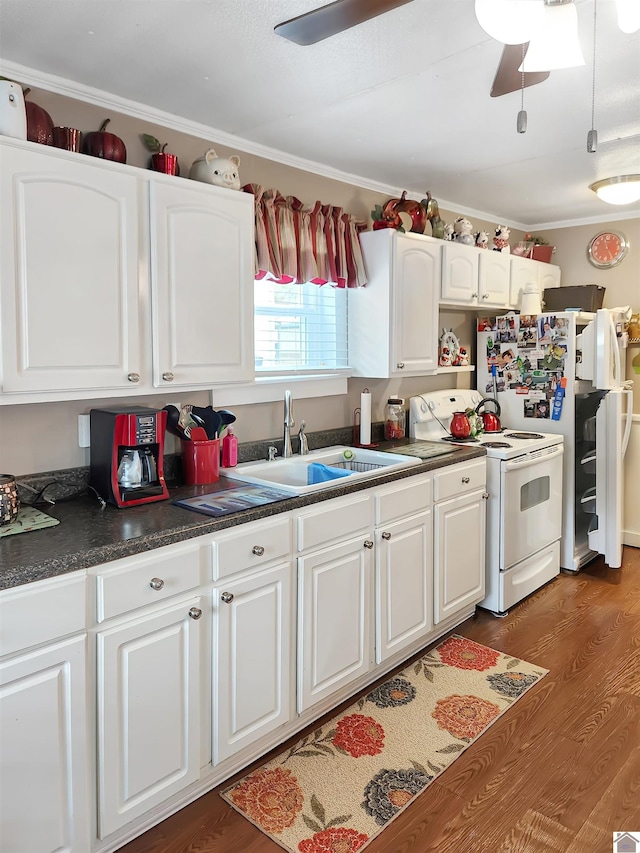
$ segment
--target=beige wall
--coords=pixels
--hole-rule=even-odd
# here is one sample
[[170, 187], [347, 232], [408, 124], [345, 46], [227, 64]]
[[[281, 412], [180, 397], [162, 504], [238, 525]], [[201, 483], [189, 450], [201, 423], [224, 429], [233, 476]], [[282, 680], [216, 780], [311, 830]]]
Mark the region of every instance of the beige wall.
[[[129, 164], [146, 168], [149, 156], [140, 139], [140, 133], [149, 133], [168, 144], [167, 150], [178, 155], [183, 176], [187, 174], [191, 163], [212, 146], [221, 154], [239, 153], [241, 181], [279, 189], [285, 195], [295, 195], [308, 205], [319, 200], [339, 206], [370, 224], [370, 212], [376, 204], [384, 203], [389, 196], [317, 175], [188, 135], [44, 91], [34, 89], [29, 97], [49, 112], [55, 124], [76, 127], [84, 131], [97, 130], [104, 119], [111, 116], [109, 130], [120, 136], [126, 144]], [[87, 400], [64, 403], [28, 404], [0, 408], [0, 470], [21, 474], [87, 465], [90, 451], [77, 447], [77, 416], [102, 402]], [[306, 420], [308, 432], [353, 424], [353, 411], [359, 404], [361, 390], [366, 386], [373, 393], [373, 419], [382, 420], [384, 406], [388, 395], [409, 396], [426, 391], [452, 387], [457, 379], [460, 387], [469, 387], [470, 373], [456, 377], [446, 376], [393, 380], [350, 379], [347, 395], [297, 401], [296, 418]], [[563, 267], [565, 281], [592, 281], [590, 268], [581, 269], [587, 237], [598, 230], [595, 226], [546, 232], [545, 237], [557, 245], [556, 261]], [[280, 437], [282, 426], [282, 403], [233, 406], [238, 417], [237, 432], [240, 442]], [[638, 277], [629, 274], [638, 257], [636, 250], [619, 269], [608, 274], [615, 282], [616, 301], [639, 303], [638, 293], [632, 300], [633, 287], [637, 288]], [[460, 340], [474, 348], [474, 315], [459, 311], [441, 312], [440, 326], [454, 329]], [[141, 404], [161, 407], [176, 398], [164, 393], [138, 399]], [[180, 394], [180, 401], [206, 406], [210, 399], [206, 392]], [[499, 222], [499, 214], [494, 221], [473, 219], [474, 230], [492, 230]], [[637, 222], [623, 225], [632, 241], [637, 246], [640, 241]], [[441, 216], [451, 223], [460, 212], [441, 209]], [[607, 283], [607, 305], [614, 290], [613, 284]], [[224, 407], [224, 396], [216, 396], [216, 408]], [[512, 242], [522, 238], [522, 232], [512, 231]], [[110, 404], [131, 403], [126, 400], [109, 400]]]

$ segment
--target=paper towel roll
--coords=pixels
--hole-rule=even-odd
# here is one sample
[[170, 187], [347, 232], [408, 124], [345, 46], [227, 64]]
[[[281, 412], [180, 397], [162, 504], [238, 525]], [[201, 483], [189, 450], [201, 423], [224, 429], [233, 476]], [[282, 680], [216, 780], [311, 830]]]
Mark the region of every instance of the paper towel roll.
[[365, 445], [371, 444], [371, 393], [367, 388], [361, 393], [360, 408], [360, 444]]

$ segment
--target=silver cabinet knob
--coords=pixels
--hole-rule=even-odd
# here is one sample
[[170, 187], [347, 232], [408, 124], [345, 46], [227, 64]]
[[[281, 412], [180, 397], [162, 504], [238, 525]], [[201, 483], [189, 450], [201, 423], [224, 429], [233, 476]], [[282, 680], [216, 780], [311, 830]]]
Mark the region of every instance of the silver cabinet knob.
[[391, 539], [391, 533], [385, 531], [381, 534], [382, 538], [382, 539], [387, 540], [387, 541]]
[[189, 610], [188, 614], [192, 619], [197, 620], [202, 616], [202, 610], [197, 607], [193, 607]]
[[252, 547], [252, 554], [256, 555], [257, 556], [263, 556], [265, 552], [264, 546], [256, 545]]
[[401, 363], [397, 363], [397, 369], [404, 369], [405, 365], [404, 363], [400, 362]]
[[150, 580], [149, 586], [154, 590], [158, 591], [163, 589], [164, 585], [164, 580], [156, 577], [155, 577]]
[[489, 294], [487, 293], [488, 294], [483, 294], [482, 299], [486, 300], [487, 299], [489, 298]]
[[463, 484], [467, 484], [470, 482], [470, 478], [468, 477], [462, 477], [462, 482]]
[[485, 492], [482, 496], [482, 497], [484, 500], [488, 500], [490, 497], [489, 493], [487, 493]]
[[140, 376], [138, 373], [132, 372], [127, 375], [127, 377], [128, 381], [132, 383], [136, 383], [140, 381]]
[[478, 293], [476, 292], [477, 293], [473, 293], [472, 296], [473, 299], [477, 299], [478, 297]]
[[171, 382], [174, 380], [174, 374], [171, 372], [166, 372], [162, 374], [162, 378], [164, 381]]
[[234, 598], [234, 596], [232, 593], [224, 592], [220, 595], [222, 602], [228, 604], [232, 602]]
[[373, 541], [369, 540], [365, 540], [363, 544], [366, 549], [371, 549], [375, 546], [374, 545]]

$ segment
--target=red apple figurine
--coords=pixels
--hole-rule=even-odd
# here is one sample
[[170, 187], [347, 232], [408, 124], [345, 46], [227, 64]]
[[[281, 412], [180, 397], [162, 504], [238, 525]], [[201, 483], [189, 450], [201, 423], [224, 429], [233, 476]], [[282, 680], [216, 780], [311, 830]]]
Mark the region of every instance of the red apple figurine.
[[126, 163], [126, 148], [124, 142], [117, 135], [104, 131], [111, 119], [106, 119], [102, 124], [98, 132], [85, 133], [83, 143], [83, 153], [88, 155], [122, 163]]
[[[36, 104], [25, 99], [25, 103], [27, 123], [27, 140], [41, 144], [48, 145], [53, 145], [53, 121], [48, 112]], [[24, 90], [25, 98], [31, 90], [28, 88]]]
[[151, 153], [150, 164], [150, 168], [155, 171], [173, 175], [180, 175], [178, 159], [176, 155], [165, 153], [168, 142], [162, 145], [158, 139], [148, 134], [141, 134], [141, 138], [145, 146]]

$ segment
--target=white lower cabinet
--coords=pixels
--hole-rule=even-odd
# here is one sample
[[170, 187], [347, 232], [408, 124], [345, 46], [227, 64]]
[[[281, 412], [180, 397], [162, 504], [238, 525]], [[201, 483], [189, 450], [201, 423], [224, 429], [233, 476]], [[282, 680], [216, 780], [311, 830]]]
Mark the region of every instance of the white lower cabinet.
[[97, 632], [97, 712], [98, 836], [103, 838], [144, 814], [199, 778], [199, 718], [200, 696], [199, 680], [201, 629], [199, 622], [202, 613], [200, 596], [193, 596], [166, 607]]
[[298, 627], [298, 711], [303, 712], [368, 672], [372, 656], [370, 623], [372, 595], [373, 563], [373, 539], [358, 537], [342, 544], [298, 557], [299, 604]]
[[292, 715], [291, 663], [294, 646], [292, 632], [294, 608], [291, 560], [271, 568], [218, 585], [213, 590], [215, 676], [213, 700], [213, 761], [216, 765], [290, 720]]
[[86, 634], [31, 652], [0, 665], [0, 847], [6, 853], [86, 853], [90, 848], [86, 736], [87, 726], [85, 663], [86, 653]]
[[0, 592], [0, 849], [5, 853], [87, 853], [91, 839], [88, 727], [86, 651], [87, 647], [86, 576], [78, 571], [72, 575], [24, 585]]
[[436, 501], [434, 508], [434, 559], [434, 620], [436, 625], [482, 600], [485, 592], [485, 570], [486, 466], [484, 460], [477, 460], [472, 463], [452, 466], [434, 477], [434, 494]]

